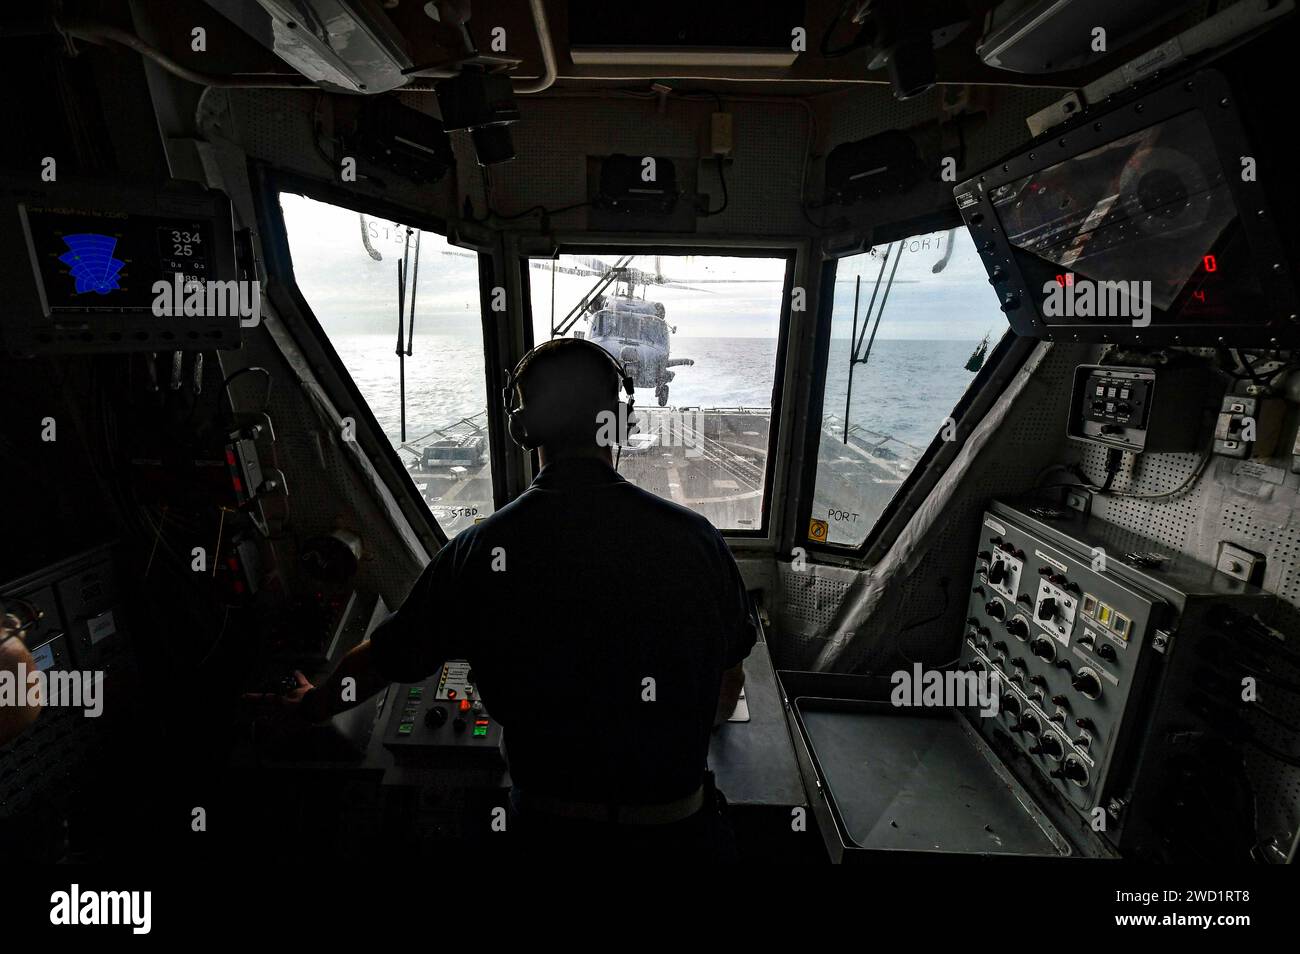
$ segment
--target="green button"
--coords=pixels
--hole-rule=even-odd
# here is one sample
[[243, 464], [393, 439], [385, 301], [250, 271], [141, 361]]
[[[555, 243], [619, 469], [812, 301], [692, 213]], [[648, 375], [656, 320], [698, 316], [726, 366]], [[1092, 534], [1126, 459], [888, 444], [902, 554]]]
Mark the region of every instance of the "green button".
[[398, 730], [398, 735], [408, 735], [412, 733], [414, 723], [400, 723]]
[[418, 686], [408, 688], [408, 697], [413, 698], [419, 698], [422, 696], [423, 688]]
[[481, 727], [475, 727], [473, 731], [473, 735], [477, 737], [486, 736], [488, 731], [487, 726]]

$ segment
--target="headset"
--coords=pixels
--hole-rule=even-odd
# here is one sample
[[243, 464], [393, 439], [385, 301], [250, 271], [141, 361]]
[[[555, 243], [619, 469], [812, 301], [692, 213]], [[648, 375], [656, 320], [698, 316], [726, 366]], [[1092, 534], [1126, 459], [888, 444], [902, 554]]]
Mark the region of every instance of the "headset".
[[542, 343], [525, 354], [512, 371], [507, 370], [502, 396], [508, 422], [508, 431], [513, 441], [524, 449], [531, 450], [545, 442], [530, 433], [527, 407], [516, 404], [516, 390], [525, 378], [532, 363], [539, 355], [565, 347], [580, 347], [592, 349], [608, 360], [616, 372], [627, 397], [626, 414], [620, 413], [614, 442], [620, 449], [637, 429], [634, 414], [634, 381], [621, 361], [600, 345], [582, 338], [557, 338]]

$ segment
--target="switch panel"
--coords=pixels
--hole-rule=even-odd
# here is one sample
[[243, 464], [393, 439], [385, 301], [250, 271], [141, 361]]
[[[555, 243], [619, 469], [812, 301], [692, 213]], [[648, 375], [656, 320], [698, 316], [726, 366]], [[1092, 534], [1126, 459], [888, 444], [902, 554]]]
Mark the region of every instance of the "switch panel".
[[[1155, 701], [1166, 703], [1161, 684], [1170, 665], [1171, 641], [1195, 643], [1200, 631], [1182, 622], [1192, 615], [1206, 616], [1205, 606], [1257, 606], [1270, 598], [1251, 585], [1214, 572], [1212, 568], [1162, 551], [1153, 540], [1136, 547], [1131, 534], [1062, 505], [994, 503], [983, 518], [959, 668], [973, 673], [997, 673], [1001, 696], [996, 716], [972, 707], [965, 711], [981, 733], [1019, 755], [1009, 763], [1020, 766], [1092, 828], [1098, 812], [1107, 816], [1106, 837], [1118, 845], [1127, 815], [1114, 807], [1130, 803], [1150, 720], [1159, 714]], [[1157, 754], [1147, 766], [1164, 764]]]
[[1216, 405], [1225, 388], [1221, 380], [1209, 367], [1197, 364], [1156, 368], [1085, 365], [1076, 367], [1067, 430], [1069, 437], [1128, 452], [1183, 452], [1197, 449], [1203, 410], [1207, 415]]
[[480, 697], [470, 664], [463, 660], [452, 660], [444, 664], [437, 674], [421, 683], [399, 685], [392, 688], [390, 699], [386, 704], [390, 710], [384, 741], [385, 746], [401, 757], [468, 758], [498, 761], [501, 727], [489, 714]]

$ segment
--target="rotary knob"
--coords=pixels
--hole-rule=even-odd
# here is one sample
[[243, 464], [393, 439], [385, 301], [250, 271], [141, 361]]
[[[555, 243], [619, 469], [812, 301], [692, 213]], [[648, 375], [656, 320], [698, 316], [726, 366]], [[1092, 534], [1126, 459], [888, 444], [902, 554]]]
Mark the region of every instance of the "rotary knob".
[[1051, 731], [1047, 731], [1041, 736], [1039, 748], [1044, 756], [1054, 761], [1059, 761], [1064, 757], [1065, 751], [1064, 744], [1058, 735]]
[[1018, 717], [1021, 711], [1021, 705], [1019, 699], [1012, 693], [1003, 693], [1001, 700], [1001, 707], [1002, 711], [1012, 717]]
[[1038, 619], [1045, 621], [1053, 620], [1058, 614], [1059, 610], [1056, 599], [1050, 597], [1046, 597], [1039, 602], [1036, 613]]
[[1029, 626], [1027, 621], [1021, 616], [1018, 615], [1005, 623], [1007, 631], [1021, 641], [1027, 640], [1029, 633]]
[[1099, 698], [1102, 692], [1102, 685], [1098, 675], [1091, 667], [1081, 667], [1072, 679], [1072, 687], [1086, 697], [1095, 700]]
[[424, 716], [424, 722], [427, 727], [434, 729], [438, 728], [446, 723], [448, 716], [446, 708], [442, 706], [434, 706], [427, 710]]
[[1036, 739], [1040, 736], [1043, 729], [1042, 722], [1034, 712], [1028, 712], [1022, 718], [1018, 724], [1020, 728], [1027, 736]]
[[1056, 657], [1056, 644], [1054, 640], [1046, 636], [1040, 635], [1034, 639], [1030, 646], [1031, 652], [1036, 656], [1048, 662], [1052, 662]]
[[990, 584], [997, 585], [1001, 583], [1006, 579], [1008, 571], [1007, 565], [1002, 560], [997, 560], [991, 564], [987, 576]]
[[1080, 788], [1087, 787], [1089, 780], [1089, 773], [1086, 765], [1077, 757], [1071, 754], [1063, 763], [1061, 773], [1065, 778]]
[[1001, 620], [1005, 619], [1006, 613], [1006, 609], [1004, 605], [1000, 600], [994, 599], [985, 604], [985, 611], [987, 615], [995, 619]]

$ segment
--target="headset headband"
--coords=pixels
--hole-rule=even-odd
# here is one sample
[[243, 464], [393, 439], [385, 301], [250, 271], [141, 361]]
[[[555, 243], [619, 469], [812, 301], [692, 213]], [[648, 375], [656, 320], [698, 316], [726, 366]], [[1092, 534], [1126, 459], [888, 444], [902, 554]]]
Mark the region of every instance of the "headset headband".
[[615, 356], [598, 344], [581, 338], [556, 338], [539, 344], [523, 355], [512, 372], [508, 372], [504, 388], [507, 407], [512, 403], [512, 390], [518, 387], [534, 359], [541, 353], [575, 345], [595, 350], [610, 362], [617, 374], [622, 388], [630, 399], [634, 393], [634, 384], [623, 363]]

